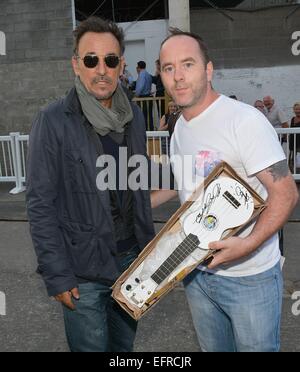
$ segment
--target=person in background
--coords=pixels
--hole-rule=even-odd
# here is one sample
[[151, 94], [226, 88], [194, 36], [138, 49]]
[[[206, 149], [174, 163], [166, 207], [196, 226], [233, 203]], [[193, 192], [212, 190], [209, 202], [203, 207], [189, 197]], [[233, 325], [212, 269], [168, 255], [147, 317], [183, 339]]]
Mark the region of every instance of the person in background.
[[168, 105], [168, 112], [161, 118], [160, 123], [159, 131], [169, 131], [169, 133], [170, 137], [171, 137], [174, 131], [177, 120], [180, 115], [180, 111], [177, 105], [172, 101], [170, 101]]
[[136, 82], [136, 86], [135, 93], [136, 97], [150, 97], [151, 95], [152, 81], [152, 77], [148, 72], [146, 69], [146, 64], [144, 61], [140, 61], [137, 63], [137, 67], [136, 69], [138, 74], [138, 78]]
[[254, 107], [260, 111], [266, 116], [266, 112], [264, 104], [262, 100], [256, 100], [254, 104]]
[[123, 86], [128, 89], [132, 89], [132, 86], [134, 79], [132, 75], [126, 67], [129, 65], [125, 64], [123, 72], [121, 76], [120, 75], [120, 79], [122, 86]]
[[[161, 61], [157, 60], [155, 62], [156, 69], [155, 74], [156, 75], [152, 76], [152, 81], [153, 83], [156, 87], [156, 91], [155, 96], [158, 98], [164, 98], [165, 96], [165, 90], [161, 79], [160, 70], [160, 62]], [[159, 115], [161, 118], [165, 113], [165, 101], [163, 100], [161, 100], [160, 105], [158, 100], [157, 102], [157, 107]]]
[[[152, 85], [152, 77], [146, 69], [146, 63], [143, 61], [138, 61], [136, 70], [138, 74], [138, 78], [136, 82], [135, 96], [139, 98], [148, 98], [152, 97], [151, 91]], [[146, 100], [141, 103], [143, 113], [145, 118], [146, 128], [149, 132], [154, 130], [153, 119], [153, 114], [152, 112], [153, 108], [153, 104], [152, 100]]]
[[[297, 153], [299, 153], [299, 158], [300, 156], [300, 134], [296, 134], [296, 140], [297, 141], [295, 141], [294, 136], [290, 136], [290, 140], [289, 144], [290, 148], [290, 160], [293, 165], [295, 157], [297, 163]], [[291, 120], [291, 128], [299, 128], [300, 126], [300, 102], [294, 104], [293, 109], [295, 115]], [[296, 164], [297, 168], [300, 167], [300, 165]], [[295, 149], [295, 142], [296, 142], [296, 150]]]
[[293, 109], [295, 116], [292, 118], [291, 123], [291, 128], [300, 127], [300, 102], [298, 102], [294, 104]]
[[274, 128], [287, 128], [289, 127], [288, 120], [286, 116], [282, 110], [275, 104], [275, 100], [270, 96], [267, 96], [263, 98], [263, 102], [266, 109], [266, 116]]

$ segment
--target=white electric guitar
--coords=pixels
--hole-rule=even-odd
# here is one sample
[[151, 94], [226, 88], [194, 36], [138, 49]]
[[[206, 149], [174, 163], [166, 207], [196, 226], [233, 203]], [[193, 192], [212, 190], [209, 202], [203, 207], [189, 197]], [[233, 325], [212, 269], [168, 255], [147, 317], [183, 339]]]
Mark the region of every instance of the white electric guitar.
[[209, 244], [214, 241], [220, 241], [226, 234], [227, 230], [243, 225], [249, 220], [253, 213], [254, 209], [254, 202], [252, 197], [248, 190], [242, 185], [232, 178], [224, 177], [213, 181], [207, 188], [203, 196], [192, 205], [191, 212], [182, 220], [182, 231], [178, 234], [162, 240], [150, 254], [128, 278], [121, 287], [121, 292], [126, 299], [132, 304], [140, 308], [142, 308], [150, 297], [185, 268], [196, 264], [209, 253]]

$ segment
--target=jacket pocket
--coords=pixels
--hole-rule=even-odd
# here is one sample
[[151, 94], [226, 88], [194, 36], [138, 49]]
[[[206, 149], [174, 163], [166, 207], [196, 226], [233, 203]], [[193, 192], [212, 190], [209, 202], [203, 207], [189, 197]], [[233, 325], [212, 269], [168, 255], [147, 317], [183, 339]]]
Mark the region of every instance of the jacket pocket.
[[67, 169], [66, 170], [70, 184], [72, 192], [79, 193], [96, 193], [96, 164], [95, 167], [95, 171], [91, 170], [90, 164], [90, 160], [83, 156], [81, 150], [77, 149], [73, 149], [65, 151], [65, 156]]
[[[69, 228], [63, 228], [63, 232], [66, 248], [69, 255], [73, 270], [76, 276], [93, 280], [97, 277], [100, 265], [100, 256], [97, 245], [97, 237], [93, 227], [82, 225], [77, 227], [79, 227], [81, 231], [77, 230], [73, 230]], [[86, 231], [82, 230], [84, 226]]]

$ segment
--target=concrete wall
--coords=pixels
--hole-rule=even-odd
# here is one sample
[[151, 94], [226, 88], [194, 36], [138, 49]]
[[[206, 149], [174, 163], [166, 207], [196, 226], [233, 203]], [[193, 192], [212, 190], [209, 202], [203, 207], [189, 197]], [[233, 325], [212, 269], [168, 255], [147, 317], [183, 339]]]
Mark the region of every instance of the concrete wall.
[[235, 19], [232, 21], [215, 10], [211, 9], [193, 10], [191, 14], [191, 29], [199, 34], [204, 38], [208, 45], [216, 67], [224, 69], [228, 68], [269, 67], [284, 65], [288, 65], [299, 64], [299, 60], [295, 58], [291, 52], [292, 44], [292, 34], [296, 31], [300, 30], [300, 9], [287, 19], [286, 18], [296, 6], [287, 6], [261, 10], [253, 12], [241, 11], [226, 11], [226, 14]]
[[292, 118], [293, 112], [292, 108], [295, 102], [300, 101], [300, 88], [299, 84], [300, 66], [293, 65], [291, 66], [284, 66], [265, 68], [231, 69], [219, 69], [215, 71], [214, 80], [214, 88], [225, 95], [230, 95], [235, 94], [238, 98], [240, 100], [251, 105], [258, 99], [261, 99], [265, 96], [271, 94], [280, 107], [284, 110], [288, 118]]
[[[147, 70], [151, 73], [155, 74], [155, 60], [158, 60], [161, 42], [166, 38], [168, 31], [168, 20], [154, 20], [152, 21], [143, 21], [135, 24], [125, 23], [120, 23], [119, 26], [121, 26], [125, 32], [125, 40], [128, 47], [126, 52], [125, 50], [125, 58], [128, 57], [129, 70], [137, 79], [136, 68], [136, 63], [140, 60], [144, 60], [147, 64]], [[141, 46], [143, 44], [142, 50], [132, 50], [131, 47], [135, 44]], [[130, 58], [133, 56], [128, 56], [128, 52], [134, 53], [134, 58]]]
[[6, 55], [0, 55], [0, 134], [16, 131], [28, 133], [33, 119], [40, 107], [65, 93], [72, 84], [73, 77], [70, 65], [70, 60], [72, 49], [72, 16], [70, 0], [0, 0], [0, 31], [5, 32], [6, 42]]
[[[0, 135], [14, 131], [29, 132], [33, 118], [40, 108], [65, 93], [73, 84], [73, 74], [70, 63], [72, 51], [72, 13], [71, 0], [0, 0], [0, 33], [2, 41], [0, 55]], [[234, 22], [212, 9], [193, 10], [191, 14], [191, 30], [199, 33], [207, 40], [216, 68], [215, 87], [227, 94], [236, 94], [243, 100], [250, 103], [266, 94], [272, 94], [288, 113], [293, 103], [300, 100], [300, 94], [298, 81], [300, 60], [300, 9], [287, 19], [294, 7], [284, 7], [273, 9], [267, 9], [257, 12], [225, 11], [234, 18]], [[140, 22], [127, 30], [126, 40], [131, 46], [142, 41], [144, 46], [144, 55], [150, 72], [154, 73], [154, 62], [158, 55], [160, 43], [167, 35], [168, 21], [156, 21]], [[6, 40], [5, 55], [3, 51], [3, 32]], [[135, 61], [129, 69], [135, 74]], [[121, 24], [125, 30], [130, 24]]]
[[260, 99], [265, 95], [272, 95], [290, 118], [292, 114], [291, 108], [295, 102], [300, 100], [300, 87], [299, 83], [300, 69], [300, 53], [294, 53], [300, 50], [299, 38], [300, 34], [294, 32], [300, 30], [300, 9], [290, 17], [285, 18], [296, 8], [287, 6], [270, 9], [266, 9], [254, 12], [225, 11], [235, 21], [232, 21], [216, 11], [211, 9], [205, 9], [192, 11], [191, 18], [191, 29], [201, 35], [209, 45], [210, 53], [216, 69], [214, 84], [215, 88], [228, 95], [235, 94], [242, 100], [252, 105], [256, 99]]

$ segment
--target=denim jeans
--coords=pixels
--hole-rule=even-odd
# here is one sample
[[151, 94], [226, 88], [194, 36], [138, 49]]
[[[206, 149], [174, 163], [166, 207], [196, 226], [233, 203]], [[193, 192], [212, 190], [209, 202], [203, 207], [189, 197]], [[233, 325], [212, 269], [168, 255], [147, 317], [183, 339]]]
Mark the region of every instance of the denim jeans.
[[283, 289], [283, 280], [279, 263], [273, 268], [261, 274], [252, 276], [235, 278], [231, 277], [224, 277], [196, 270], [187, 277], [184, 282], [187, 297], [200, 345], [203, 351], [212, 352], [278, 352], [280, 348], [280, 325]]
[[[64, 317], [66, 334], [69, 347], [72, 352], [129, 352], [133, 351], [133, 346], [137, 328], [137, 322], [133, 319], [115, 302], [111, 296], [112, 291], [110, 287], [97, 282], [87, 282], [89, 283], [79, 284], [80, 301], [74, 301], [76, 309], [74, 312], [63, 306]], [[134, 249], [120, 257], [120, 261], [123, 271], [132, 263], [139, 253], [138, 249]]]

